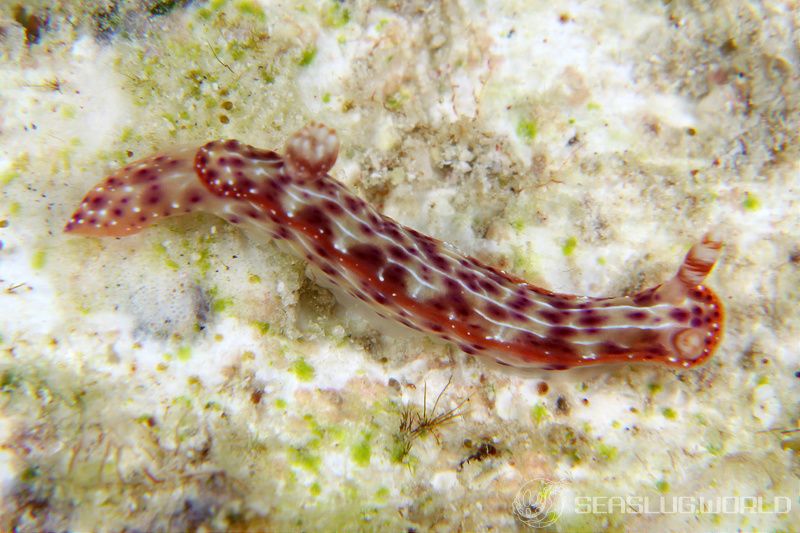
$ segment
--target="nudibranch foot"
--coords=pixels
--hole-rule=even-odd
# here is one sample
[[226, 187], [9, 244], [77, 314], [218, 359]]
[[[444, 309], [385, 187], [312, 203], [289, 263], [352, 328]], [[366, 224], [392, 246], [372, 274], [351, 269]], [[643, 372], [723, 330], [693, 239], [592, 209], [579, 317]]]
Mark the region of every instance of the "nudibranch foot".
[[722, 337], [723, 307], [712, 291], [702, 284], [720, 255], [721, 243], [712, 233], [691, 248], [675, 276], [665, 283], [630, 296], [602, 298], [552, 293], [454, 251], [440, 242], [384, 216], [328, 174], [337, 159], [339, 144], [335, 131], [320, 124], [311, 124], [290, 137], [283, 155], [232, 140], [212, 141], [200, 147], [177, 149], [142, 159], [115, 172], [90, 191], [65, 227], [66, 232], [96, 236], [123, 236], [133, 234], [161, 218], [200, 211], [209, 213], [282, 241], [289, 249], [309, 261], [326, 281], [370, 305], [379, 315], [454, 344], [466, 353], [480, 355], [510, 367], [558, 369], [615, 362], [650, 362], [685, 368], [700, 364], [712, 354]]

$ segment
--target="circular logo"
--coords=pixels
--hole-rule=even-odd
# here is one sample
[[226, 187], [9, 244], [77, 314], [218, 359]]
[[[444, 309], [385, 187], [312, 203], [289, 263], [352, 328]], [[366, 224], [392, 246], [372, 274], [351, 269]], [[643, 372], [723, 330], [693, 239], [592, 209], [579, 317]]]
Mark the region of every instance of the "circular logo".
[[543, 479], [535, 479], [525, 483], [518, 491], [512, 504], [514, 514], [522, 523], [534, 528], [543, 528], [556, 522], [560, 516], [563, 509], [563, 503], [559, 496], [564, 487], [560, 482]]

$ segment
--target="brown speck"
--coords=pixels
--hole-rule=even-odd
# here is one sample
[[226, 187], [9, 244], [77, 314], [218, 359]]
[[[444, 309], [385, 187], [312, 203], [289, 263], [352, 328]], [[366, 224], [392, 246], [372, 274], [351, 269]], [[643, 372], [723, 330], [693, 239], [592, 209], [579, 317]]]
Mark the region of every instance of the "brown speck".
[[17, 5], [13, 11], [13, 17], [15, 21], [23, 27], [25, 35], [26, 46], [30, 46], [39, 42], [41, 31], [43, 27], [47, 25], [47, 18], [43, 19], [35, 14], [29, 14], [26, 9], [26, 8], [21, 5]]
[[556, 410], [558, 414], [565, 415], [569, 415], [570, 411], [570, 407], [565, 397], [559, 396], [556, 401]]
[[230, 110], [234, 107], [233, 106], [232, 102], [226, 100], [221, 103], [221, 107], [224, 109], [229, 111]]
[[720, 47], [720, 51], [724, 54], [730, 54], [734, 52], [739, 48], [734, 38], [728, 38]]
[[254, 404], [258, 404], [260, 403], [264, 393], [264, 391], [259, 389], [252, 392], [250, 398], [252, 403]]
[[221, 114], [219, 117], [220, 122], [224, 124], [228, 124], [229, 122], [229, 118], [227, 115]]
[[549, 390], [549, 385], [544, 381], [540, 381], [537, 385], [537, 393], [541, 396], [546, 395]]

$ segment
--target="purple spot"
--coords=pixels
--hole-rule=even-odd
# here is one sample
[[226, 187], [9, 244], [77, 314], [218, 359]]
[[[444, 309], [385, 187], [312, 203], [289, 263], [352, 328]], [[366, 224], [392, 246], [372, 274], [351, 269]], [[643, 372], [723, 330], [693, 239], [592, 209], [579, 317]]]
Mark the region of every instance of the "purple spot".
[[491, 295], [498, 295], [500, 292], [500, 287], [495, 283], [489, 280], [485, 279], [481, 279], [479, 282], [480, 287], [484, 290]]
[[541, 317], [554, 324], [560, 324], [563, 322], [564, 318], [561, 313], [556, 312], [547, 310], [543, 310], [538, 312]]
[[554, 337], [565, 338], [570, 337], [576, 334], [579, 330], [575, 328], [569, 327], [556, 326], [549, 329], [549, 334]]
[[458, 293], [453, 293], [449, 295], [450, 305], [451, 309], [455, 312], [456, 315], [463, 319], [464, 318], [470, 315], [472, 310], [467, 301], [462, 294]]
[[323, 207], [331, 214], [337, 216], [341, 214], [343, 210], [340, 204], [326, 199], [323, 203]]
[[453, 279], [449, 277], [444, 277], [443, 281], [445, 288], [449, 291], [455, 291], [459, 290], [459, 286], [458, 282]]
[[355, 214], [359, 214], [364, 206], [364, 202], [357, 198], [349, 195], [344, 198], [348, 210]]
[[384, 282], [389, 285], [397, 291], [405, 291], [407, 270], [398, 264], [391, 264], [384, 268], [383, 273]]
[[626, 314], [626, 317], [631, 320], [638, 321], [642, 321], [646, 319], [648, 314], [642, 311], [635, 311]]
[[670, 311], [669, 316], [676, 321], [682, 323], [686, 322], [689, 319], [690, 313], [684, 309], [679, 308], [675, 308]]
[[338, 273], [331, 265], [327, 264], [323, 264], [320, 266], [320, 270], [325, 274], [331, 277], [337, 277]]
[[405, 261], [409, 258], [409, 254], [402, 248], [393, 244], [388, 247], [388, 252], [389, 256], [396, 260], [401, 261]]
[[606, 316], [594, 314], [592, 309], [592, 314], [584, 313], [578, 320], [578, 324], [584, 326], [596, 326], [605, 323], [609, 318]]
[[374, 271], [378, 270], [382, 266], [386, 263], [385, 255], [381, 249], [374, 245], [368, 244], [357, 244], [348, 249], [347, 253], [361, 264], [369, 268]]
[[627, 353], [631, 350], [620, 345], [610, 341], [600, 344], [600, 352], [611, 355], [618, 355]]
[[505, 320], [508, 316], [508, 312], [504, 309], [498, 305], [494, 303], [488, 303], [486, 307], [486, 311], [489, 316], [496, 319], [501, 320]]
[[393, 239], [399, 240], [403, 238], [403, 236], [396, 223], [387, 219], [383, 219], [380, 225], [380, 231], [386, 235]]
[[330, 219], [318, 206], [309, 205], [300, 210], [297, 214], [297, 219], [306, 224], [306, 229], [318, 233], [326, 235], [330, 234]]
[[517, 295], [507, 302], [507, 306], [518, 311], [523, 311], [530, 307], [533, 303], [527, 296], [521, 295]]

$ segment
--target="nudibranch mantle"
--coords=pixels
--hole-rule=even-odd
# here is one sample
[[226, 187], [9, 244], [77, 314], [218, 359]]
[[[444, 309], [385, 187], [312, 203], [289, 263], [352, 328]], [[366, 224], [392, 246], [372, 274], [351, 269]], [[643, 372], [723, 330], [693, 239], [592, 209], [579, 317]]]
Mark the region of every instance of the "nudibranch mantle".
[[291, 136], [282, 155], [231, 140], [212, 141], [202, 146], [163, 152], [130, 164], [110, 175], [88, 193], [65, 227], [65, 232], [93, 236], [124, 236], [134, 234], [162, 218], [201, 211], [211, 213], [237, 225], [248, 226], [281, 241], [312, 264], [325, 279], [352, 296], [369, 304], [381, 316], [453, 343], [466, 353], [484, 356], [506, 367], [557, 369], [616, 362], [651, 362], [686, 368], [702, 363], [712, 354], [722, 337], [723, 309], [716, 295], [702, 284], [718, 258], [722, 244], [710, 233], [690, 249], [676, 275], [666, 282], [630, 296], [603, 298], [552, 293], [461, 254], [439, 241], [384, 216], [328, 174], [338, 155], [339, 143], [334, 131], [320, 124], [311, 124]]

